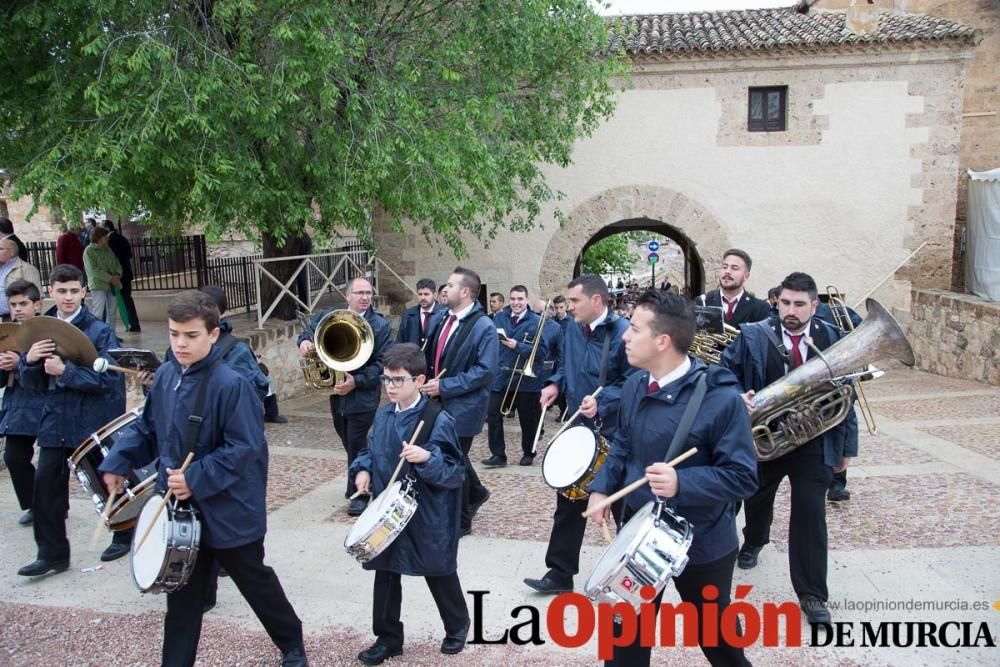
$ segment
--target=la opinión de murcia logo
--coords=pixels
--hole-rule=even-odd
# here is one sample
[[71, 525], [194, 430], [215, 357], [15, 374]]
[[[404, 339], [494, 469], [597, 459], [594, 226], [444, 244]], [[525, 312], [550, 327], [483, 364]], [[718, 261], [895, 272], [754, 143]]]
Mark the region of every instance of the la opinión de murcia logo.
[[[552, 642], [563, 648], [581, 648], [597, 636], [597, 659], [612, 659], [615, 647], [631, 645], [637, 638], [643, 647], [716, 647], [722, 642], [741, 649], [757, 644], [767, 647], [802, 647], [802, 613], [796, 601], [764, 602], [758, 607], [746, 600], [752, 591], [753, 585], [737, 585], [731, 602], [720, 615], [718, 607], [718, 589], [712, 585], [704, 586], [702, 637], [698, 637], [698, 608], [690, 602], [662, 603], [658, 617], [655, 613], [656, 590], [651, 586], [643, 585], [638, 589], [644, 602], [637, 609], [628, 603], [595, 603], [580, 593], [564, 593], [554, 597], [545, 614], [545, 630]], [[996, 642], [987, 622], [865, 621], [841, 621], [830, 624], [816, 624], [811, 626], [808, 646], [865, 647], [996, 647]], [[534, 605], [521, 605], [511, 610], [510, 617], [518, 621], [493, 638], [485, 637], [483, 603], [488, 590], [468, 590], [473, 599], [473, 634], [468, 644], [492, 644], [543, 645], [541, 612]], [[630, 590], [638, 584], [629, 578], [621, 583]], [[677, 638], [676, 621], [682, 619], [682, 635]], [[567, 618], [576, 620], [575, 629], [567, 629]], [[786, 636], [779, 635], [782, 627]]]

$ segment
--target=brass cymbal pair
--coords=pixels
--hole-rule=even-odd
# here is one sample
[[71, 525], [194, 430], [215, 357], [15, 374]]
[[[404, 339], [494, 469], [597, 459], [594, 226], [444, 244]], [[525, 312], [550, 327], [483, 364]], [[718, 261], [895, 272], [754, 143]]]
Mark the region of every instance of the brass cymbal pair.
[[87, 336], [75, 326], [56, 317], [46, 316], [37, 316], [20, 323], [0, 323], [0, 352], [13, 351], [24, 353], [35, 343], [42, 340], [52, 340], [56, 346], [55, 354], [65, 360], [70, 360], [77, 364], [90, 367], [98, 356], [96, 348]]

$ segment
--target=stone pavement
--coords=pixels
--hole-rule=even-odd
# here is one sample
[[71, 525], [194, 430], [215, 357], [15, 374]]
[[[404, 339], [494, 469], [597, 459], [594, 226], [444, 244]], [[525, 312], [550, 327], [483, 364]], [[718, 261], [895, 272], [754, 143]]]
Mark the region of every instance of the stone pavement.
[[[851, 501], [827, 505], [831, 552], [829, 581], [834, 620], [853, 622], [852, 639], [861, 644], [863, 621], [970, 622], [974, 638], [982, 621], [987, 623], [994, 642], [1000, 640], [1000, 610], [963, 608], [976, 604], [988, 607], [1000, 597], [1000, 388], [894, 368], [884, 378], [865, 386], [881, 430], [877, 436], [862, 435], [861, 455], [850, 471]], [[269, 529], [266, 551], [305, 627], [309, 654], [313, 665], [355, 664], [354, 655], [370, 643], [371, 575], [344, 553], [342, 544], [352, 520], [344, 513], [345, 455], [331, 427], [325, 396], [309, 395], [281, 405], [289, 424], [267, 426], [272, 455], [268, 497]], [[16, 526], [19, 513], [6, 470], [0, 471], [0, 569], [0, 665], [149, 665], [158, 663], [164, 598], [140, 594], [132, 584], [126, 558], [89, 573], [109, 539], [105, 533], [92, 543], [96, 514], [74, 479], [69, 524], [74, 551], [71, 571], [39, 580], [17, 577], [15, 570], [35, 557], [31, 530]], [[527, 609], [512, 613], [520, 604], [537, 606], [544, 627], [549, 599], [534, 595], [520, 582], [524, 576], [540, 576], [555, 497], [540, 478], [540, 456], [534, 466], [480, 470], [484, 483], [494, 492], [459, 551], [459, 573], [465, 590], [486, 591], [481, 618], [484, 638], [495, 639], [506, 629], [529, 618]], [[405, 655], [386, 664], [583, 665], [596, 663], [596, 641], [574, 650], [557, 648], [543, 626], [544, 645], [475, 645], [453, 658], [437, 652], [443, 630], [424, 582], [408, 579], [404, 583]], [[1000, 648], [763, 647], [758, 643], [746, 651], [754, 665], [1000, 665]], [[222, 579], [217, 608], [205, 617], [199, 665], [277, 665], [279, 656], [232, 582]], [[787, 488], [784, 484], [777, 500], [772, 544], [762, 552], [758, 569], [736, 572], [735, 583], [754, 586], [746, 600], [757, 605], [794, 599], [787, 573]], [[654, 651], [654, 665], [705, 664], [697, 648], [661, 648]], [[604, 543], [598, 530], [589, 532], [576, 589], [580, 590]], [[520, 437], [515, 420], [505, 422], [512, 461]], [[476, 441], [471, 455], [476, 462], [488, 455], [484, 434]], [[961, 632], [951, 629], [948, 638], [960, 638]], [[913, 610], [914, 601], [930, 608]]]

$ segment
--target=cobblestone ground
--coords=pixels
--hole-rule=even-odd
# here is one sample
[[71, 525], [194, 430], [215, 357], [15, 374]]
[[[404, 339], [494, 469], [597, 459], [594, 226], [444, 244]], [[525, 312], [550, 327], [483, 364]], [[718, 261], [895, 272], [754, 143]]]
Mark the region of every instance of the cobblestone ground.
[[[988, 624], [995, 642], [1000, 631], [1000, 610], [856, 610], [849, 603], [918, 600], [994, 603], [1000, 596], [1000, 389], [895, 368], [881, 380], [865, 386], [881, 431], [862, 435], [860, 457], [850, 469], [851, 501], [828, 505], [831, 598], [835, 619], [853, 622], [857, 639], [862, 621], [950, 621]], [[268, 556], [305, 625], [309, 657], [314, 665], [355, 664], [354, 655], [370, 643], [371, 579], [340, 547], [351, 524], [343, 497], [347, 460], [332, 427], [325, 396], [309, 395], [281, 405], [289, 424], [268, 426], [270, 453]], [[75, 554], [70, 572], [33, 581], [13, 575], [17, 568], [35, 557], [31, 531], [16, 526], [17, 508], [6, 470], [0, 468], [0, 530], [5, 539], [0, 562], [8, 576], [0, 577], [0, 665], [155, 665], [160, 651], [163, 597], [139, 595], [131, 583], [125, 559], [96, 572], [80, 572], [96, 563], [107, 536], [90, 543], [95, 517], [90, 502], [73, 479], [69, 525]], [[492, 639], [529, 616], [512, 617], [519, 604], [536, 606], [544, 625], [548, 599], [532, 595], [521, 583], [521, 577], [541, 575], [556, 496], [540, 477], [543, 446], [533, 466], [518, 466], [520, 432], [515, 419], [505, 421], [510, 467], [486, 470], [478, 462], [489, 455], [484, 434], [475, 440], [471, 455], [493, 496], [476, 519], [473, 535], [461, 542], [459, 571], [465, 590], [490, 590], [480, 615], [484, 637]], [[405, 655], [387, 664], [584, 665], [596, 663], [596, 642], [575, 650], [557, 649], [543, 627], [544, 646], [475, 645], [456, 657], [441, 656], [438, 648], [442, 633], [432, 601], [421, 580], [404, 582], [403, 616], [408, 628]], [[1000, 664], [998, 648], [764, 648], [755, 644], [746, 654], [757, 665], [890, 665]], [[233, 585], [222, 580], [218, 607], [205, 618], [199, 660], [202, 665], [277, 665], [280, 657]], [[771, 545], [762, 552], [759, 568], [736, 572], [736, 583], [753, 585], [750, 602], [794, 600], [787, 572], [788, 484], [778, 492]], [[662, 648], [653, 652], [656, 665], [704, 664], [698, 649]], [[589, 529], [576, 588], [579, 590], [605, 542], [599, 530]], [[556, 432], [550, 416], [548, 434]]]

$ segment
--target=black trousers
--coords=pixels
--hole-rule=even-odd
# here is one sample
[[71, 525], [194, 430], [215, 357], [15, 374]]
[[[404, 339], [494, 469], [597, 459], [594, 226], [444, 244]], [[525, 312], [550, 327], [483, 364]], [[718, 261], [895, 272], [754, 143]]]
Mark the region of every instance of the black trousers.
[[[402, 646], [404, 642], [404, 629], [401, 619], [401, 576], [398, 572], [376, 571], [373, 590], [373, 632], [381, 644], [393, 648]], [[424, 578], [433, 597], [444, 626], [446, 638], [458, 638], [465, 630], [470, 620], [468, 609], [457, 572], [442, 576], [425, 576]]]
[[781, 480], [787, 476], [791, 486], [791, 500], [789, 534], [789, 566], [793, 588], [799, 597], [809, 596], [828, 601], [827, 577], [828, 541], [826, 518], [826, 493], [832, 478], [832, 469], [824, 463], [821, 443], [816, 439], [774, 460], [758, 463], [758, 491], [744, 502], [746, 524], [743, 531], [746, 544], [759, 547], [769, 543], [775, 495]]
[[[722, 617], [723, 612], [730, 603], [733, 571], [738, 551], [734, 551], [718, 560], [696, 565], [690, 563], [681, 574], [672, 580], [682, 600], [698, 607], [698, 639], [702, 638], [702, 607], [705, 602], [703, 595], [703, 587], [710, 584], [718, 588], [718, 597], [715, 602], [718, 606], [718, 618]], [[741, 667], [750, 665], [742, 649], [723, 644], [721, 629], [718, 633], [719, 645], [715, 647], [701, 647], [703, 653], [711, 665], [718, 667]], [[636, 640], [632, 645], [615, 649], [612, 660], [605, 661], [606, 667], [645, 667], [650, 665], [651, 647], [641, 647], [638, 631]], [[655, 600], [657, 615], [660, 608], [663, 592]], [[614, 636], [620, 636], [620, 626], [615, 625]], [[637, 627], [641, 626], [641, 619]]]
[[266, 421], [272, 421], [279, 416], [279, 412], [277, 396], [275, 393], [267, 396], [263, 399], [264, 417]]
[[249, 604], [272, 640], [282, 653], [303, 646], [302, 625], [286, 596], [275, 572], [263, 563], [264, 555], [263, 538], [246, 545], [231, 549], [216, 549], [202, 545], [193, 571], [186, 585], [180, 589], [167, 595], [167, 611], [164, 623], [162, 662], [163, 667], [186, 667], [194, 664], [202, 626], [203, 608], [208, 585], [216, 562], [226, 569], [235, 584]]
[[70, 559], [70, 547], [66, 532], [66, 516], [69, 506], [67, 457], [71, 455], [73, 450], [60, 447], [40, 447], [33, 488], [33, 492], [31, 505], [34, 517], [33, 527], [38, 559], [53, 561]]
[[33, 462], [35, 436], [15, 435], [7, 435], [6, 440], [3, 460], [9, 471], [16, 496], [21, 509], [26, 510], [32, 509], [32, 498], [36, 471]]
[[[548, 576], [558, 582], [572, 587], [572, 579], [579, 571], [579, 559], [588, 519], [581, 515], [587, 509], [588, 498], [574, 501], [557, 492], [556, 508], [553, 517], [553, 524], [544, 562], [549, 569]], [[616, 524], [620, 519], [623, 505], [620, 500], [612, 505], [612, 514]]]
[[136, 308], [135, 303], [132, 297], [132, 291], [131, 287], [132, 281], [131, 279], [127, 281], [123, 280], [120, 288], [120, 292], [122, 296], [129, 322], [129, 329], [135, 331], [140, 330], [140, 325]]
[[[339, 410], [339, 396], [330, 395], [330, 408], [335, 430], [342, 442], [348, 456], [348, 467], [352, 464], [357, 454], [367, 446], [367, 436], [374, 420], [375, 410], [367, 412], [352, 414], [341, 414]], [[350, 498], [357, 490], [352, 476], [348, 475], [347, 486], [345, 497]]]
[[847, 469], [846, 469], [838, 473], [833, 473], [831, 483], [829, 487], [830, 490], [842, 490], [847, 488]]
[[[534, 439], [541, 413], [541, 407], [539, 402], [540, 392], [518, 392], [513, 402], [516, 409], [521, 429], [521, 447], [524, 455], [531, 455], [534, 443]], [[500, 413], [501, 404], [504, 394], [491, 391], [487, 415], [488, 441], [490, 450], [493, 455], [506, 459], [506, 446], [503, 425], [503, 417]]]
[[474, 504], [481, 504], [490, 493], [482, 483], [469, 457], [469, 453], [473, 440], [473, 436], [459, 437], [459, 442], [463, 451], [463, 459], [465, 470], [465, 477], [463, 487], [461, 522], [462, 529], [470, 529], [473, 517], [470, 506]]

